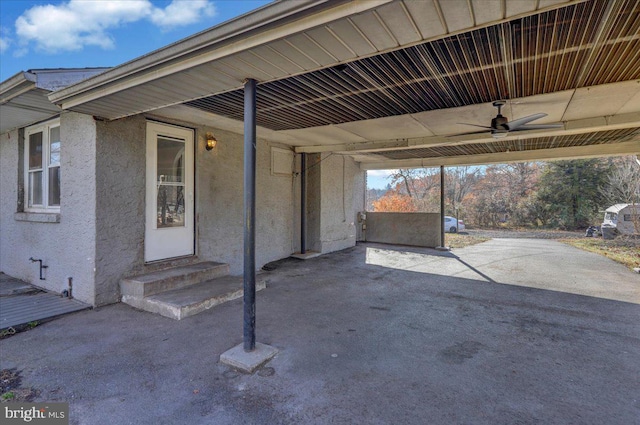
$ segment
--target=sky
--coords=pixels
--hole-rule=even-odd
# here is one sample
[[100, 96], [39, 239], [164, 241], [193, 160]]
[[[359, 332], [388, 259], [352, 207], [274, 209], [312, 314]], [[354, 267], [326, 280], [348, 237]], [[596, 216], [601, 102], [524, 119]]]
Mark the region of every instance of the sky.
[[71, 0], [64, 1], [51, 0], [0, 0], [0, 81], [4, 81], [19, 72], [31, 69], [58, 68], [112, 67], [136, 58], [269, 3], [265, 0]]
[[390, 175], [398, 170], [367, 170], [367, 189], [385, 189], [391, 182]]

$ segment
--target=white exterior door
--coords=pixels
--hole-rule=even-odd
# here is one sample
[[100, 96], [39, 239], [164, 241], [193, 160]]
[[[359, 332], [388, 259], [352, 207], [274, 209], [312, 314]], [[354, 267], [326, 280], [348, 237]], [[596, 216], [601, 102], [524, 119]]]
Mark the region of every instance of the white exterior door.
[[146, 147], [146, 218], [145, 241], [145, 261], [148, 262], [194, 254], [194, 135], [192, 130], [163, 124], [148, 122], [147, 126]]

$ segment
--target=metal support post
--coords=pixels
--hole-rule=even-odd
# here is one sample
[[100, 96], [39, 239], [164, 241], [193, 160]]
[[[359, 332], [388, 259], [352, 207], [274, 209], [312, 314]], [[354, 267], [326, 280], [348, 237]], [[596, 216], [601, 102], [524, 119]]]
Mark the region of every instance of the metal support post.
[[247, 79], [244, 86], [244, 296], [243, 347], [245, 352], [253, 351], [256, 345], [255, 328], [256, 311], [255, 306], [256, 290], [255, 279], [255, 214], [256, 182], [256, 81], [252, 79]]
[[301, 245], [300, 250], [301, 254], [306, 254], [306, 153], [301, 153], [301, 194], [300, 198], [301, 202], [301, 207], [300, 211], [301, 215], [300, 222], [301, 230], [300, 239]]
[[440, 246], [444, 248], [445, 246], [445, 189], [445, 185], [444, 166], [440, 166], [440, 208], [441, 232], [441, 242]]

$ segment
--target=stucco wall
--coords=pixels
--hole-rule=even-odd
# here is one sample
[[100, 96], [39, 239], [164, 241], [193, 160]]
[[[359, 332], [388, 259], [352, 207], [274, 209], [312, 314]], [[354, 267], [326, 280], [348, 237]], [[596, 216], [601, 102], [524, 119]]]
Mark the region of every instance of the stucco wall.
[[[197, 127], [196, 160], [196, 196], [197, 226], [199, 235], [198, 256], [203, 259], [229, 263], [232, 274], [241, 274], [243, 270], [243, 136], [238, 134], [205, 127]], [[297, 201], [296, 186], [300, 184], [293, 174], [289, 176], [271, 176], [271, 147], [279, 145], [258, 138], [256, 156], [257, 173], [256, 178], [256, 266], [260, 267], [268, 262], [288, 256], [294, 252], [299, 232], [297, 228], [298, 223], [294, 216], [294, 207]], [[218, 140], [218, 146], [212, 151], [205, 151], [203, 136], [208, 131], [213, 132]]]
[[[73, 113], [64, 113], [61, 117], [61, 203], [59, 224], [16, 220], [18, 189], [18, 164], [21, 158], [19, 154], [18, 131], [0, 135], [0, 271], [51, 291], [60, 292], [68, 287], [68, 276], [73, 278], [73, 296], [90, 304], [94, 303], [95, 216], [95, 124], [92, 117]], [[46, 270], [46, 280], [39, 280], [39, 266], [29, 261], [30, 257], [42, 259], [49, 266]]]
[[357, 213], [364, 209], [363, 197], [359, 191], [363, 189], [365, 174], [359, 167], [357, 163], [348, 156], [334, 155], [324, 159], [320, 165], [322, 169], [321, 184], [321, 223], [320, 228], [321, 252], [325, 253], [347, 248], [356, 245], [356, 231]]
[[145, 166], [146, 120], [141, 116], [109, 122], [97, 122], [96, 207], [97, 226], [96, 237], [96, 276], [95, 287], [96, 304], [105, 304], [117, 302], [119, 298], [119, 281], [123, 276], [143, 271], [144, 255], [145, 213]]
[[358, 230], [357, 213], [364, 210], [364, 197], [366, 181], [366, 173], [359, 168], [358, 163], [346, 156], [326, 154], [308, 154], [307, 162], [307, 249], [318, 252], [326, 253], [354, 246], [358, 238]]
[[367, 212], [366, 217], [366, 240], [370, 242], [375, 242], [407, 245], [429, 247], [437, 247], [440, 243], [440, 215], [437, 213], [405, 213], [383, 212]]
[[[13, 265], [14, 259], [13, 251], [18, 248], [14, 246], [18, 241], [16, 224], [13, 216], [17, 209], [18, 176], [18, 130], [11, 132], [0, 134], [0, 271], [18, 276], [18, 267]], [[21, 276], [26, 276], [27, 272], [25, 269], [21, 274]]]
[[[97, 148], [98, 153], [97, 176], [97, 213], [98, 223], [96, 247], [96, 299], [99, 304], [117, 301], [119, 282], [122, 277], [144, 272], [151, 268], [144, 265], [145, 193], [145, 167], [146, 119], [142, 116], [112, 122], [98, 123]], [[231, 274], [241, 274], [243, 265], [243, 136], [191, 123], [156, 116], [152, 118], [174, 125], [195, 129], [196, 251], [199, 260], [230, 263]], [[295, 250], [299, 224], [294, 215], [298, 180], [293, 176], [271, 176], [271, 146], [279, 146], [260, 139], [257, 145], [257, 168], [256, 261], [258, 268], [270, 261], [288, 256]], [[218, 140], [217, 148], [206, 152], [204, 145], [205, 132], [213, 132]]]
[[306, 213], [307, 217], [306, 230], [307, 249], [316, 252], [322, 252], [321, 233], [321, 226], [322, 206], [321, 202], [322, 174], [322, 169], [321, 164], [322, 158], [322, 154], [308, 154], [306, 162]]
[[[0, 147], [0, 193], [2, 201], [0, 208], [0, 271], [56, 291], [66, 290], [68, 276], [74, 277], [74, 296], [96, 306], [118, 301], [120, 278], [155, 268], [144, 263], [146, 117], [140, 116], [109, 122], [96, 122], [91, 116], [65, 112], [62, 118], [62, 199], [60, 223], [40, 223], [16, 221], [18, 164], [18, 132], [2, 135]], [[243, 135], [188, 122], [154, 116], [158, 120], [195, 129], [196, 215], [196, 253], [199, 259], [230, 263], [231, 274], [241, 274], [243, 270]], [[314, 195], [309, 197], [310, 230], [307, 239], [316, 243], [311, 249], [327, 252], [354, 246], [356, 238], [356, 213], [363, 209], [364, 174], [350, 158], [334, 155], [312, 169], [308, 178]], [[289, 256], [299, 248], [300, 174], [271, 175], [271, 148], [284, 146], [258, 138], [257, 147], [256, 266], [260, 267], [268, 262]], [[49, 266], [46, 281], [38, 281], [38, 268], [27, 260], [31, 256], [44, 259]], [[214, 132], [219, 145], [211, 152], [204, 149], [205, 132]]]
[[362, 222], [358, 222], [358, 213], [366, 211], [366, 171], [360, 169], [358, 162], [353, 164], [358, 168], [353, 170], [354, 174], [353, 181], [353, 188], [352, 207], [355, 214], [354, 221], [355, 219], [356, 237], [356, 241], [363, 241]]

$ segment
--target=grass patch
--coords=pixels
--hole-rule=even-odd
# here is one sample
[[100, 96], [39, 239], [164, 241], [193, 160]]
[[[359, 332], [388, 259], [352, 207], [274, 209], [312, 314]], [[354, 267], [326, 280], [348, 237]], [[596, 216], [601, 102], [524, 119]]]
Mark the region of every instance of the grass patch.
[[15, 398], [15, 393], [11, 391], [4, 393], [0, 396], [0, 398], [4, 401], [13, 401]]
[[467, 234], [463, 233], [445, 233], [445, 245], [451, 248], [462, 248], [484, 242], [489, 240], [492, 238], [480, 236]]
[[2, 369], [0, 372], [0, 403], [15, 402], [31, 402], [38, 394], [39, 392], [29, 387], [21, 387], [21, 381], [20, 372], [15, 369]]
[[605, 240], [597, 237], [595, 238], [569, 239], [559, 239], [559, 241], [587, 251], [596, 253], [604, 256], [612, 260], [624, 265], [630, 269], [640, 267], [640, 239], [628, 237], [621, 237], [611, 240]]

